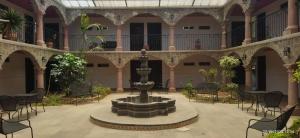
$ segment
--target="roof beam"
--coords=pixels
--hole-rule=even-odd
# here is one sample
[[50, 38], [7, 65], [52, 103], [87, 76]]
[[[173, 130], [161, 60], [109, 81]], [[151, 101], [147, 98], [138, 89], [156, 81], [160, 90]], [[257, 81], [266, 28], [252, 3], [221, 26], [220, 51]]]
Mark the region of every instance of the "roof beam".
[[94, 5], [94, 7], [98, 7], [96, 5], [95, 0], [92, 0], [92, 1]]
[[194, 6], [195, 2], [195, 0], [193, 0], [192, 7]]
[[127, 0], [125, 0], [126, 7], [128, 7]]

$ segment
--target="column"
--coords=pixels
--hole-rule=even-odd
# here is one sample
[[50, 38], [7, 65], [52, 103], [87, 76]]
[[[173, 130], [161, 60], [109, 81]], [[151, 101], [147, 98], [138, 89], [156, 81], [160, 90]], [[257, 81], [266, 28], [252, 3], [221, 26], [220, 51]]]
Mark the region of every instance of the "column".
[[222, 34], [221, 38], [222, 36], [221, 40], [222, 38], [221, 45], [221, 49], [226, 49], [227, 47], [227, 29], [226, 25], [228, 25], [224, 22], [222, 25]]
[[150, 48], [148, 44], [148, 32], [147, 23], [144, 23], [144, 47], [146, 50], [150, 50]]
[[37, 29], [36, 31], [37, 45], [42, 46], [46, 46], [44, 40], [44, 25], [43, 18], [44, 12], [39, 10], [37, 10], [36, 17], [36, 29]]
[[252, 88], [252, 70], [251, 65], [247, 65], [249, 66], [244, 67], [245, 71], [245, 90], [251, 90]]
[[69, 36], [68, 25], [64, 25], [64, 48], [63, 49], [67, 51], [69, 50]]
[[117, 92], [123, 92], [123, 68], [121, 67], [117, 67]]
[[288, 78], [288, 107], [290, 107], [294, 105], [298, 104], [298, 84], [297, 82], [293, 80], [293, 73], [296, 67], [296, 65], [294, 64], [285, 64], [287, 65], [283, 65], [287, 68]]
[[298, 32], [298, 18], [297, 14], [298, 16], [297, 10], [298, 12], [297, 8], [298, 9], [296, 4], [297, 4], [296, 0], [288, 0], [288, 19], [287, 23], [288, 25], [285, 32], [283, 33], [286, 34], [290, 34]]
[[36, 88], [43, 88], [44, 89], [45, 88], [44, 83], [44, 69], [42, 68], [38, 68], [40, 69], [36, 69], [36, 76], [37, 82], [36, 80], [37, 84], [36, 82]]
[[121, 25], [117, 25], [116, 39], [117, 43], [116, 51], [123, 51], [122, 42], [122, 26]]
[[170, 77], [169, 75], [170, 79], [169, 77], [170, 81], [169, 79], [169, 85], [168, 83], [169, 87], [169, 92], [175, 92], [176, 91], [175, 80], [175, 74], [174, 67], [170, 67], [170, 75], [169, 73]]
[[175, 25], [170, 25], [169, 28], [169, 51], [173, 51], [176, 50], [175, 43]]
[[251, 43], [252, 40], [251, 35], [251, 12], [252, 12], [251, 10], [247, 10], [246, 12], [245, 10], [245, 38], [243, 44], [247, 44]]

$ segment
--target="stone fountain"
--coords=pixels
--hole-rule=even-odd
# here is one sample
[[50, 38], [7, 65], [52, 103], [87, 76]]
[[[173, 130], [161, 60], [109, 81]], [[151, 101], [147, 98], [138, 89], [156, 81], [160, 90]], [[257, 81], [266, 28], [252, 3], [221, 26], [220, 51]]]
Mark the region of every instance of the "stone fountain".
[[140, 68], [135, 69], [140, 76], [140, 82], [136, 82], [134, 83], [135, 87], [139, 89], [141, 91], [140, 92], [139, 96], [134, 96], [116, 99], [117, 100], [112, 100], [112, 111], [113, 113], [117, 113], [119, 115], [136, 117], [143, 118], [151, 117], [159, 115], [167, 115], [170, 113], [175, 112], [176, 108], [175, 105], [175, 101], [174, 99], [159, 97], [161, 96], [148, 96], [148, 90], [149, 90], [154, 86], [154, 82], [148, 80], [148, 76], [151, 72], [151, 68], [148, 67], [148, 57], [145, 49], [141, 49], [141, 56], [139, 57], [140, 63], [141, 61]]

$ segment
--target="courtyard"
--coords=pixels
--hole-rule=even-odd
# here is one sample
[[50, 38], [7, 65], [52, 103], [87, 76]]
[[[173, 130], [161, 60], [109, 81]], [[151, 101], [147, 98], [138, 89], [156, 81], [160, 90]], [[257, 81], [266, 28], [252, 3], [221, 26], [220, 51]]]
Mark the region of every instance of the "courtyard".
[[[111, 106], [111, 100], [117, 98], [131, 95], [127, 93], [119, 93], [115, 94], [111, 94], [99, 102], [95, 101], [93, 103], [74, 106], [76, 105], [64, 105], [55, 107], [55, 106], [46, 107], [46, 112], [42, 112], [35, 116], [31, 118], [33, 128], [34, 136], [38, 138], [94, 138], [98, 137], [117, 138], [151, 138], [155, 137], [164, 138], [240, 138], [245, 137], [245, 133], [249, 118], [250, 119], [255, 118], [259, 119], [263, 116], [254, 116], [254, 113], [250, 111], [248, 113], [237, 108], [237, 104], [209, 103], [194, 102], [194, 101], [189, 102], [189, 100], [180, 93], [172, 93], [166, 94], [154, 93], [154, 95], [159, 95], [176, 99], [177, 104], [184, 105], [180, 107], [188, 106], [194, 108], [199, 114], [198, 121], [182, 128], [152, 131], [141, 131], [119, 130], [106, 128], [96, 125], [90, 121], [90, 115], [98, 110], [105, 109]], [[262, 138], [261, 133], [254, 130], [249, 130], [249, 137], [254, 138]], [[29, 130], [24, 130], [15, 134], [15, 137], [30, 137]], [[147, 123], [147, 118], [143, 120]], [[249, 104], [244, 106], [247, 107], [251, 105]], [[292, 121], [292, 118], [289, 122], [289, 125]], [[108, 110], [104, 112], [111, 112]], [[160, 116], [155, 118], [161, 118]]]

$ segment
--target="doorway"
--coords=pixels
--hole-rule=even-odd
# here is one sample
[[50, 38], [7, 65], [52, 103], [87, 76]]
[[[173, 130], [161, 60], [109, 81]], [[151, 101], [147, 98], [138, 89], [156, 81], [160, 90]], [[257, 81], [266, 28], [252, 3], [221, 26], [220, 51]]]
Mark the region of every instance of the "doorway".
[[139, 50], [143, 49], [144, 45], [144, 23], [130, 23], [130, 50], [133, 51], [141, 51]]
[[157, 51], [162, 49], [162, 40], [161, 36], [162, 32], [161, 23], [147, 23], [147, 31], [148, 29], [147, 36], [148, 34], [147, 40], [149, 47], [150, 51], [151, 50]]
[[33, 35], [35, 32], [35, 26], [33, 17], [26, 15], [25, 16], [25, 43], [34, 44], [34, 35]]
[[[151, 71], [151, 72], [148, 77], [149, 77], [149, 81], [154, 81], [155, 85], [154, 84], [154, 89], [160, 88], [162, 83], [162, 61], [160, 60], [149, 60], [148, 62], [149, 68], [153, 69]], [[140, 77], [137, 73], [135, 69], [140, 67], [140, 61], [136, 60], [132, 60], [130, 63], [131, 70], [130, 68], [131, 74], [131, 79], [129, 79], [133, 82], [137, 82], [140, 81]]]
[[256, 80], [255, 78], [256, 82], [256, 90], [258, 90], [265, 91], [266, 89], [266, 56], [257, 56], [256, 60], [255, 75], [254, 73]]
[[45, 23], [44, 25], [45, 35], [44, 33], [45, 41], [47, 42], [52, 41], [53, 43], [53, 48], [59, 49], [59, 43], [60, 45], [59, 38], [59, 31], [60, 33], [59, 27], [59, 23]]
[[31, 60], [30, 58], [25, 58], [25, 81], [26, 93], [30, 93], [31, 91], [35, 89], [35, 76], [34, 65]]
[[261, 41], [266, 39], [266, 14], [264, 13], [260, 14], [257, 16], [257, 27], [256, 29], [257, 35], [256, 37], [257, 41]]
[[245, 33], [244, 27], [245, 29], [245, 23], [243, 22], [232, 22], [231, 25], [231, 43], [232, 47], [238, 46], [242, 45], [242, 41], [243, 42], [245, 37], [244, 36], [244, 31]]

